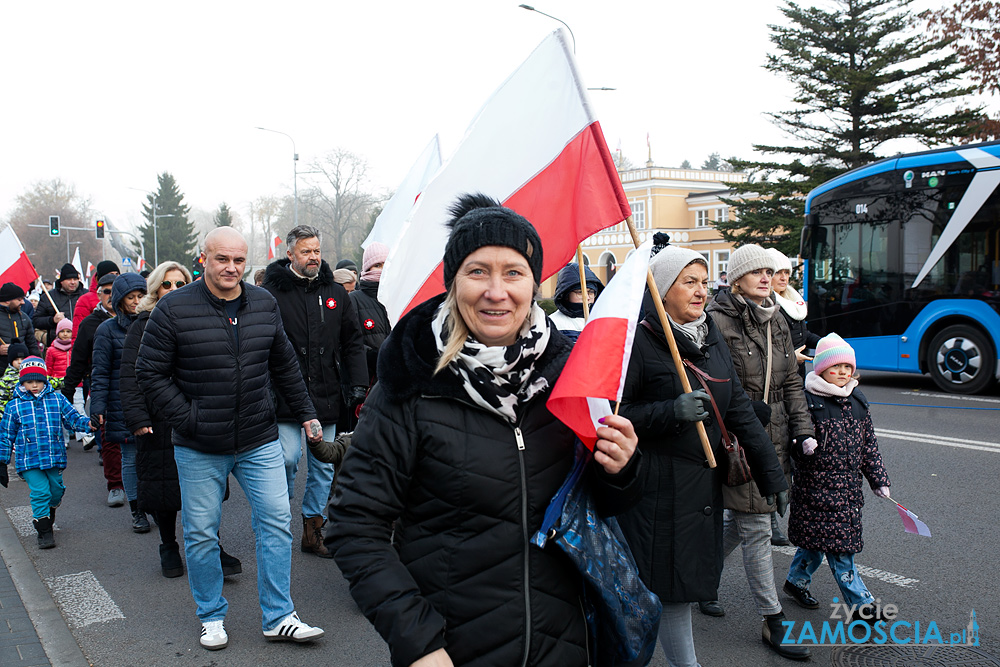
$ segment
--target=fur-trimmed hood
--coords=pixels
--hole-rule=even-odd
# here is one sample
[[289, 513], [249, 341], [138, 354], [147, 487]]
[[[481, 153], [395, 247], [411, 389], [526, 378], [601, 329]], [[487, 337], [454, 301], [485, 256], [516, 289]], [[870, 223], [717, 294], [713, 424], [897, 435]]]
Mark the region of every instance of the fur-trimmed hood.
[[273, 286], [276, 290], [284, 292], [299, 288], [304, 284], [329, 285], [334, 283], [333, 272], [326, 260], [321, 260], [320, 269], [316, 278], [311, 281], [295, 274], [290, 268], [291, 260], [286, 257], [272, 262], [266, 267], [264, 285]]
[[[416, 307], [400, 320], [380, 349], [378, 360], [379, 385], [391, 401], [402, 401], [416, 395], [448, 397], [467, 402], [468, 396], [458, 376], [445, 370], [435, 375], [434, 371], [439, 357], [431, 324], [445, 296], [439, 295]], [[570, 340], [552, 326], [548, 345], [535, 366], [533, 377], [541, 376], [547, 378], [551, 389], [562, 369], [572, 348]]]

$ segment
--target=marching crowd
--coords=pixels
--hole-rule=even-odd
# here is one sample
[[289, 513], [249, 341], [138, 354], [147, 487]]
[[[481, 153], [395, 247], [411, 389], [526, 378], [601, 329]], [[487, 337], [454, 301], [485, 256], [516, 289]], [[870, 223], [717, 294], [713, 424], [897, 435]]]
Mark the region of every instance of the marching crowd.
[[[529, 545], [551, 500], [574, 464], [576, 436], [547, 410], [546, 401], [585, 322], [584, 306], [600, 298], [604, 285], [591, 271], [570, 263], [557, 277], [551, 316], [538, 303], [544, 251], [532, 223], [484, 195], [463, 195], [453, 204], [444, 259], [444, 293], [413, 308], [393, 328], [377, 295], [388, 248], [376, 242], [365, 248], [361, 269], [346, 259], [333, 267], [321, 256], [319, 231], [303, 224], [287, 233], [287, 253], [246, 282], [247, 243], [232, 227], [215, 228], [203, 241], [204, 278], [194, 282], [186, 267], [166, 261], [144, 276], [102, 261], [88, 290], [70, 263], [39, 300], [10, 282], [0, 287], [0, 484], [8, 486], [8, 461], [28, 485], [39, 548], [54, 547], [53, 522], [65, 491], [61, 477], [70, 440], [99, 449], [110, 507], [129, 506], [134, 532], [159, 531], [161, 574], [169, 578], [187, 575], [206, 650], [226, 648], [224, 577], [242, 572], [242, 562], [222, 550], [218, 531], [232, 475], [251, 505], [263, 636], [270, 641], [314, 642], [325, 632], [300, 620], [290, 595], [293, 483], [305, 451], [301, 551], [336, 561], [359, 607], [389, 645], [393, 665], [588, 665], [594, 648], [581, 602], [582, 576], [560, 550]], [[864, 609], [875, 601], [853, 564], [862, 542], [863, 476], [876, 495], [889, 497], [889, 484], [850, 346], [835, 333], [820, 339], [805, 328], [806, 304], [789, 282], [792, 266], [784, 253], [749, 244], [732, 252], [726, 283], [709, 296], [708, 266], [702, 256], [657, 234], [650, 267], [667, 318], [661, 321], [648, 291], [627, 371], [620, 413], [603, 417], [586, 483], [602, 515], [616, 516], [643, 582], [662, 602], [658, 639], [670, 666], [697, 666], [691, 618], [693, 605], [709, 616], [725, 615], [718, 593], [725, 556], [740, 547], [751, 594], [762, 618], [762, 642], [786, 659], [807, 659], [808, 648], [782, 643], [784, 615], [774, 576], [771, 544], [794, 544], [798, 549], [781, 589], [796, 605], [818, 609], [808, 585], [825, 556], [846, 602]], [[754, 481], [729, 487], [721, 470], [709, 468], [696, 427], [701, 421], [717, 460], [724, 459], [724, 443], [738, 438]], [[663, 326], [670, 328], [693, 391], [685, 392]], [[789, 510], [787, 537], [780, 521]]]

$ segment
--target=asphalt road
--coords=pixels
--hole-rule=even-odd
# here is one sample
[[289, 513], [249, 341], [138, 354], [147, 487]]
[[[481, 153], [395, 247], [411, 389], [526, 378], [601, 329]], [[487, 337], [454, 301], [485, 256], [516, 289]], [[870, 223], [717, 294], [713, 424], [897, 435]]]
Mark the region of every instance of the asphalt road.
[[[209, 653], [198, 646], [199, 625], [185, 577], [167, 580], [160, 576], [156, 533], [133, 535], [127, 508], [109, 508], [96, 452], [83, 452], [74, 442], [65, 475], [67, 494], [57, 519], [56, 550], [38, 551], [33, 532], [20, 536], [25, 549], [60, 608], [87, 659], [100, 667], [171, 665], [185, 666], [270, 665], [388, 665], [388, 650], [356, 608], [335, 563], [298, 552], [301, 524], [294, 525], [292, 593], [302, 619], [326, 629], [326, 638], [313, 645], [269, 644], [261, 636], [256, 590], [254, 546], [246, 500], [234, 482], [232, 499], [225, 505], [222, 536], [226, 549], [243, 560], [245, 573], [227, 579], [229, 648]], [[996, 526], [1000, 512], [996, 489], [1000, 475], [1000, 390], [983, 396], [965, 398], [942, 395], [928, 378], [865, 372], [861, 385], [870, 401], [881, 450], [892, 481], [892, 496], [919, 515], [934, 533], [931, 539], [905, 533], [894, 505], [866, 492], [864, 551], [856, 557], [866, 582], [877, 599], [898, 605], [901, 619], [937, 624], [943, 634], [964, 629], [974, 608], [980, 627], [980, 650], [1000, 656], [996, 630], [1000, 623], [999, 586], [992, 566], [1000, 547]], [[701, 665], [788, 665], [760, 642], [760, 619], [752, 604], [738, 549], [727, 562], [719, 597], [728, 614], [719, 620], [693, 613], [696, 646]], [[816, 611], [803, 610], [779, 593], [789, 619], [819, 624], [831, 615], [827, 606], [839, 591], [825, 565], [816, 575], [811, 591], [825, 605]], [[27, 487], [16, 478], [0, 500], [16, 527], [26, 525]], [[792, 549], [774, 551], [775, 579], [779, 587], [790, 565]], [[813, 661], [827, 665], [842, 659], [834, 648], [815, 649]], [[936, 653], [939, 662], [950, 656], [949, 650]], [[918, 664], [945, 664], [926, 659]], [[653, 665], [666, 664], [659, 655]]]

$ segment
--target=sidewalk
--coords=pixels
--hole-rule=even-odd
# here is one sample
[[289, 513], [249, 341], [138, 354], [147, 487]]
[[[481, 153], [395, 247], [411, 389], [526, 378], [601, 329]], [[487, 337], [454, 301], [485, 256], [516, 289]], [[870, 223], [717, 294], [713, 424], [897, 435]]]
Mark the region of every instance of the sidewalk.
[[4, 506], [0, 505], [0, 571], [0, 664], [4, 667], [90, 667], [90, 662], [86, 659], [19, 539]]

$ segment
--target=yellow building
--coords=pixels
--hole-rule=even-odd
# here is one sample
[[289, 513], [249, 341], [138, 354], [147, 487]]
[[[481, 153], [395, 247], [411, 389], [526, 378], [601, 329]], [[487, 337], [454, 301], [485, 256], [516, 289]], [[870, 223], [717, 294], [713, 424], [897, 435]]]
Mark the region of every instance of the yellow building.
[[[633, 221], [642, 243], [659, 231], [667, 233], [672, 244], [692, 249], [702, 254], [709, 264], [709, 279], [714, 286], [721, 272], [726, 271], [733, 244], [725, 242], [715, 228], [715, 222], [732, 217], [729, 209], [719, 197], [727, 197], [727, 182], [745, 182], [746, 174], [733, 172], [648, 166], [619, 172], [633, 215]], [[627, 226], [624, 222], [592, 235], [582, 243], [584, 262], [605, 284], [634, 248]], [[543, 295], [551, 297], [555, 286], [555, 277], [543, 284]]]

